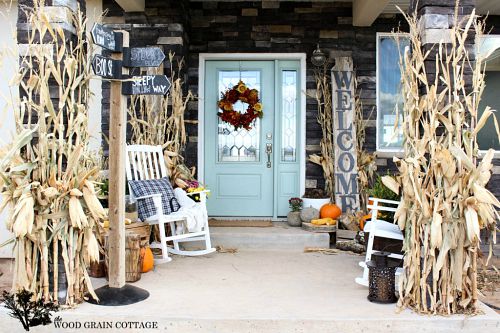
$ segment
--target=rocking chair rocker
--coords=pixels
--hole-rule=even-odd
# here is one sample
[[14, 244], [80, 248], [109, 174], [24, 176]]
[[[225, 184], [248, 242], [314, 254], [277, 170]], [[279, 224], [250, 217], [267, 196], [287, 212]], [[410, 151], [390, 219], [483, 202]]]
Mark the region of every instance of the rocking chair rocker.
[[[366, 258], [358, 264], [363, 268], [363, 272], [362, 276], [355, 279], [355, 282], [364, 286], [368, 286], [368, 282], [369, 272], [367, 264], [370, 261], [372, 256], [375, 237], [379, 237], [394, 240], [402, 241], [404, 238], [403, 234], [396, 224], [385, 221], [378, 218], [380, 211], [385, 212], [396, 212], [396, 207], [399, 203], [399, 201], [388, 200], [371, 197], [369, 199], [372, 203], [366, 207], [371, 210], [371, 219], [364, 225], [364, 232], [370, 234], [367, 241]], [[404, 256], [399, 253], [395, 253], [385, 249], [383, 250], [391, 253], [388, 257], [401, 260]], [[403, 269], [399, 268], [396, 271], [396, 276], [400, 275]]]

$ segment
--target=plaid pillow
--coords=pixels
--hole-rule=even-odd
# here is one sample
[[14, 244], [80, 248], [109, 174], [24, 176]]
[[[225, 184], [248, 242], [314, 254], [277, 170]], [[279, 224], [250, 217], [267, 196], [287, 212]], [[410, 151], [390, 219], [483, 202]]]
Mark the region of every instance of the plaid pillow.
[[[128, 182], [131, 190], [135, 197], [140, 197], [155, 194], [162, 194], [162, 201], [163, 213], [167, 215], [180, 209], [180, 205], [174, 195], [174, 191], [167, 177], [162, 179], [144, 180], [131, 180]], [[138, 200], [138, 215], [141, 220], [144, 221], [149, 217], [154, 216], [156, 212], [153, 199], [149, 197], [148, 199]]]

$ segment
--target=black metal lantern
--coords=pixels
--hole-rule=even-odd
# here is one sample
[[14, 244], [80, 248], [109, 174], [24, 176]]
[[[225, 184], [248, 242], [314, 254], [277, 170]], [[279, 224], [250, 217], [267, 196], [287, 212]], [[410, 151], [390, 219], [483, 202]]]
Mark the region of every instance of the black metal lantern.
[[389, 262], [388, 257], [390, 253], [388, 252], [373, 252], [371, 261], [367, 262], [367, 266], [369, 270], [369, 291], [368, 300], [372, 302], [381, 303], [394, 303], [398, 300], [395, 294], [395, 272], [400, 263], [396, 262]]
[[323, 66], [326, 62], [326, 55], [320, 50], [319, 45], [320, 44], [317, 44], [317, 48], [313, 52], [311, 59], [312, 64], [318, 67], [319, 67]]

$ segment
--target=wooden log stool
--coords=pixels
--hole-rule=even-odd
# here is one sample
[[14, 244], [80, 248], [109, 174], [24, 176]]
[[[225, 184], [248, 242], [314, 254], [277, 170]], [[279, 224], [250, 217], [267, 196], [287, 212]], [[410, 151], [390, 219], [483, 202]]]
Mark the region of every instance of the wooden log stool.
[[[142, 258], [140, 253], [141, 247], [141, 242], [144, 242], [144, 238], [141, 235], [129, 232], [126, 233], [125, 248], [125, 274], [126, 282], [134, 282], [138, 281], [141, 277], [142, 269]], [[108, 280], [109, 266], [108, 256], [106, 255], [105, 267], [106, 269], [106, 277]], [[106, 233], [105, 238], [105, 245], [106, 253], [109, 245], [108, 239], [108, 235]]]
[[321, 233], [328, 233], [330, 237], [330, 245], [335, 245], [336, 241], [337, 225], [315, 225], [311, 223], [307, 222], [303, 222], [302, 225], [302, 229], [307, 231]]

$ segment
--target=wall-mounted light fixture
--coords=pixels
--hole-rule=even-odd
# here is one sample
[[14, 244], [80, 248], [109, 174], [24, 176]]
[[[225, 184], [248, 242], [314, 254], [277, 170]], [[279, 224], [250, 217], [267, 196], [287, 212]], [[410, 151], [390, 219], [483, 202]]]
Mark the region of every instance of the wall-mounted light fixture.
[[313, 65], [319, 67], [323, 66], [326, 62], [326, 55], [320, 50], [319, 45], [318, 43], [317, 46], [316, 50], [314, 50], [312, 55], [311, 57], [311, 61]]

